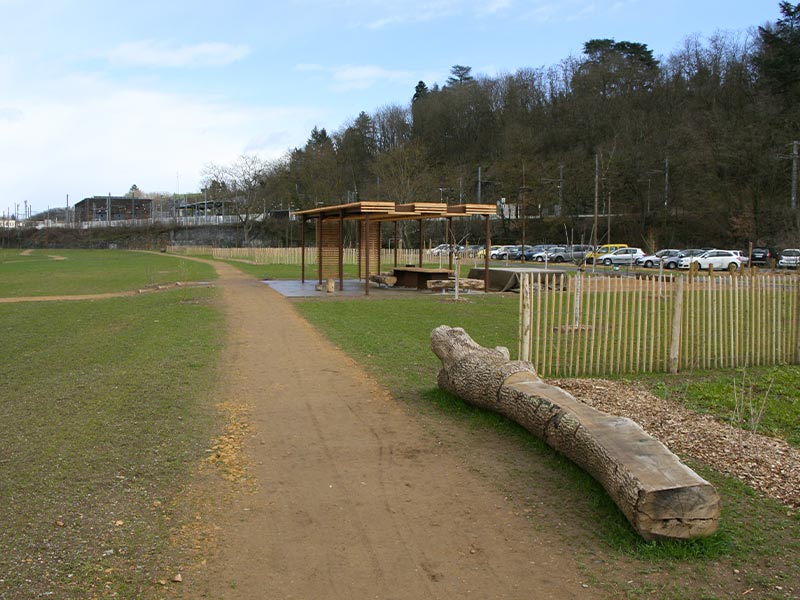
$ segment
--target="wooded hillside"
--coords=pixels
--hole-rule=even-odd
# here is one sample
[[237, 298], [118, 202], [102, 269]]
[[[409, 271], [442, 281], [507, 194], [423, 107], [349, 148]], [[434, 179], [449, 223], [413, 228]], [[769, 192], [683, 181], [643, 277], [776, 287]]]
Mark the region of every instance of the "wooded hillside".
[[[598, 38], [585, 42], [582, 54], [548, 67], [527, 67], [496, 77], [475, 76], [469, 66], [454, 65], [449, 79], [443, 84], [419, 82], [406, 103], [365, 110], [333, 134], [315, 127], [305, 145], [288, 153], [282, 160], [262, 165], [256, 197], [259, 204], [299, 208], [358, 200], [500, 202], [518, 206], [529, 216], [527, 241], [564, 241], [565, 232], [589, 242], [597, 198], [599, 240], [619, 241], [642, 246], [716, 245], [745, 248], [748, 242], [784, 247], [800, 245], [798, 209], [792, 207], [792, 142], [800, 137], [800, 6], [782, 1], [778, 20], [748, 32], [720, 33], [705, 41], [691, 36], [668, 57], [655, 57], [646, 43]], [[494, 234], [498, 241], [519, 241], [518, 218], [504, 218]], [[238, 183], [210, 176], [207, 185], [215, 194], [236, 190]]]

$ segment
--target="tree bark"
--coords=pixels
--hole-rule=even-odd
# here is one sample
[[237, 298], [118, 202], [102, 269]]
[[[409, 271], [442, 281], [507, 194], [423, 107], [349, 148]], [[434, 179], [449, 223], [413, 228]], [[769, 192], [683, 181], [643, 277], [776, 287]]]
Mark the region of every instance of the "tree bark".
[[538, 377], [532, 364], [524, 361], [511, 361], [508, 350], [502, 347], [491, 349], [480, 347], [463, 329], [440, 326], [431, 332], [431, 348], [444, 364], [438, 375], [439, 386], [474, 405], [500, 413], [526, 428], [588, 472], [603, 486], [637, 532], [645, 539], [685, 539], [708, 536], [717, 530], [719, 515], [719, 496], [714, 487], [681, 462], [677, 456], [630, 419], [604, 413], [582, 403], [560, 388], [546, 384]]

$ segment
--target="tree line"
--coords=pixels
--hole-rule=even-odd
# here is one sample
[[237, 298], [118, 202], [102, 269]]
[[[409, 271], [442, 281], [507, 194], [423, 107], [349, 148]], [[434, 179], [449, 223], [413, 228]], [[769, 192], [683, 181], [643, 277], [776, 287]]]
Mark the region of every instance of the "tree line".
[[499, 241], [519, 240], [520, 214], [527, 215], [528, 241], [563, 241], [565, 235], [589, 241], [596, 223], [598, 239], [645, 246], [708, 245], [745, 247], [748, 242], [792, 247], [800, 244], [800, 221], [792, 174], [800, 114], [800, 4], [779, 3], [780, 18], [764, 26], [740, 33], [718, 33], [706, 40], [691, 35], [667, 57], [656, 57], [645, 43], [595, 38], [584, 43], [582, 54], [547, 67], [528, 67], [493, 77], [473, 75], [471, 67], [456, 64], [443, 84], [419, 82], [407, 102], [364, 111], [334, 132], [315, 126], [305, 144], [270, 162], [246, 155], [229, 165], [209, 165], [205, 172], [205, 191], [212, 197], [235, 197], [245, 206], [298, 209], [364, 200], [404, 202], [478, 202], [506, 204], [493, 236]]

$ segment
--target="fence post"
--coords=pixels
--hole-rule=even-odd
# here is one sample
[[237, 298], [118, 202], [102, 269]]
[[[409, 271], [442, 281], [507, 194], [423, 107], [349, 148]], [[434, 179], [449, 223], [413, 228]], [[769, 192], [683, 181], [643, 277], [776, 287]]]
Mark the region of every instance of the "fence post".
[[532, 330], [531, 326], [532, 304], [532, 273], [527, 273], [522, 275], [521, 280], [520, 307], [520, 319], [519, 344], [518, 359], [530, 362], [532, 357], [531, 354], [531, 340]]
[[678, 373], [682, 315], [683, 302], [684, 280], [683, 276], [677, 279], [672, 328], [670, 354], [670, 373], [674, 374]]

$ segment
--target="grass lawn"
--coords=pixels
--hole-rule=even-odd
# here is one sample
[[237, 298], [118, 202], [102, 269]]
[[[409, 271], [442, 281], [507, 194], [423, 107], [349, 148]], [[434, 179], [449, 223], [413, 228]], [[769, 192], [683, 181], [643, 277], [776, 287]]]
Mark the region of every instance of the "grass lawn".
[[[429, 331], [440, 324], [464, 327], [481, 345], [516, 347], [518, 298], [470, 293], [469, 303], [455, 304], [433, 295], [404, 299], [342, 300], [335, 302], [308, 299], [295, 304], [302, 315], [326, 333], [331, 340], [361, 363], [397, 396], [414, 408], [461, 427], [488, 431], [513, 440], [513, 444], [532, 461], [547, 464], [548, 482], [529, 481], [529, 485], [549, 485], [564, 492], [555, 495], [553, 508], [588, 534], [580, 543], [583, 551], [601, 554], [609, 567], [603, 576], [614, 580], [614, 561], [631, 560], [642, 570], [659, 569], [675, 573], [674, 582], [655, 590], [625, 586], [624, 582], [607, 583], [616, 593], [636, 596], [657, 594], [660, 598], [717, 597], [711, 589], [730, 578], [732, 586], [719, 597], [726, 597], [737, 587], [730, 575], [735, 568], [760, 588], [760, 597], [785, 597], [774, 586], [797, 584], [800, 567], [800, 518], [774, 502], [760, 498], [743, 484], [696, 464], [691, 465], [718, 487], [724, 500], [720, 531], [710, 538], [688, 542], [648, 543], [638, 538], [597, 482], [516, 425], [499, 416], [473, 408], [435, 386], [439, 362], [430, 349]], [[800, 414], [793, 382], [800, 374], [797, 366], [771, 370], [781, 382], [772, 386], [783, 391], [779, 405], [777, 393], [772, 398], [766, 411], [782, 413], [784, 403], [792, 407], [790, 415], [777, 419], [785, 424], [770, 426], [771, 432], [791, 440], [796, 436]], [[695, 381], [707, 393], [672, 397], [726, 418], [729, 409], [720, 401], [726, 390], [712, 387], [708, 375], [684, 375], [675, 385], [684, 390], [687, 381]], [[646, 377], [645, 382], [658, 391], [674, 381], [666, 375]], [[716, 374], [721, 381], [736, 373]], [[753, 377], [760, 377], [760, 371], [753, 371]], [[694, 586], [707, 591], [698, 593]], [[529, 475], [519, 474], [520, 481]]]
[[0, 253], [0, 297], [91, 294], [133, 290], [143, 287], [180, 281], [200, 281], [214, 279], [216, 276], [212, 266], [168, 255], [110, 250], [35, 250], [23, 256], [19, 250], [3, 249]]
[[[217, 358], [223, 334], [222, 317], [216, 305], [216, 291], [209, 288], [179, 288], [153, 294], [89, 301], [0, 304], [2, 375], [0, 409], [0, 598], [35, 597], [74, 598], [105, 597], [138, 598], [153, 588], [155, 579], [172, 577], [168, 562], [170, 532], [181, 522], [175, 504], [194, 466], [198, 465], [214, 432], [215, 409], [210, 406]], [[69, 257], [67, 261], [43, 261], [38, 252], [12, 267], [8, 252], [1, 254], [5, 295], [10, 295], [4, 275], [11, 271], [18, 287], [45, 295], [117, 289], [145, 284], [151, 275], [164, 281], [209, 274], [173, 257], [117, 252], [52, 252]], [[85, 267], [83, 290], [68, 283], [51, 270], [67, 264], [73, 272]], [[122, 272], [110, 282], [101, 280], [109, 267]]]

